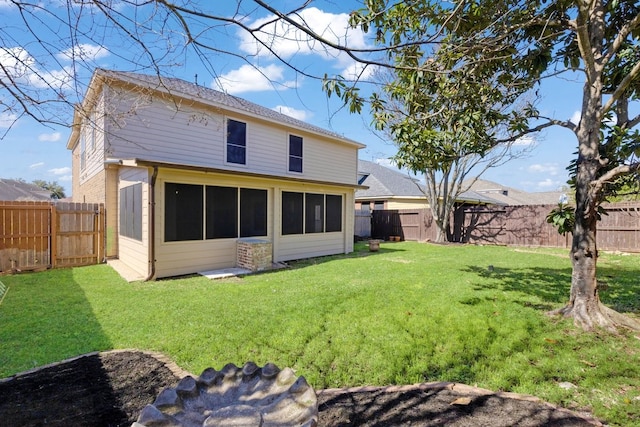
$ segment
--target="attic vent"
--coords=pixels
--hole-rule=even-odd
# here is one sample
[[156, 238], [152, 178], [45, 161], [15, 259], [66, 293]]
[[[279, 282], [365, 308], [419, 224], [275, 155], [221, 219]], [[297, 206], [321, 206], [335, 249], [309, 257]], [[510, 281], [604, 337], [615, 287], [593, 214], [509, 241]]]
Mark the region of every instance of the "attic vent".
[[502, 190], [502, 193], [504, 196], [508, 196], [508, 190]]

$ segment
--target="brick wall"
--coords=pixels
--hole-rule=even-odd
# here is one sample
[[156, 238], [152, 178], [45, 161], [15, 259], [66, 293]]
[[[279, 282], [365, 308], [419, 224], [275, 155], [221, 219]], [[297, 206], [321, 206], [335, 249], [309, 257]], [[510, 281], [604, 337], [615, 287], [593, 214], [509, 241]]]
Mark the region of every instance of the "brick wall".
[[237, 245], [237, 266], [243, 268], [253, 271], [260, 271], [269, 269], [272, 265], [272, 245], [270, 241], [255, 239], [239, 239]]
[[106, 172], [104, 169], [89, 179], [78, 184], [77, 191], [74, 184], [73, 200], [74, 202], [87, 203], [106, 203], [106, 197], [105, 190], [106, 184]]

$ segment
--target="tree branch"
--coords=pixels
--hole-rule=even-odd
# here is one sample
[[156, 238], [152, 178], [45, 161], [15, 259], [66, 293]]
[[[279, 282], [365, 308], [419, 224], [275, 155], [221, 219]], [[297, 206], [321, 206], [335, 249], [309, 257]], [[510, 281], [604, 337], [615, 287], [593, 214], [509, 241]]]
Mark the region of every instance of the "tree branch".
[[621, 97], [628, 88], [633, 81], [640, 75], [640, 60], [634, 66], [628, 74], [624, 78], [617, 87], [601, 110], [601, 116], [605, 115]]

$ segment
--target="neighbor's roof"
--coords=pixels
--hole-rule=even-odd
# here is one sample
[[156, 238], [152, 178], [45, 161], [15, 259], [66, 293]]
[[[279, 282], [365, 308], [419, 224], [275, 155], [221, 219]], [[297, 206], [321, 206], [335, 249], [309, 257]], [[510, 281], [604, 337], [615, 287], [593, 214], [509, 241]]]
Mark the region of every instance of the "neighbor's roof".
[[[275, 123], [287, 125], [297, 129], [302, 130], [327, 137], [362, 148], [366, 146], [365, 145], [336, 133], [294, 118], [271, 109], [229, 94], [177, 78], [101, 69], [96, 69], [92, 78], [83, 106], [87, 108], [96, 94], [90, 92], [98, 89], [100, 80], [116, 80], [146, 88], [163, 92], [171, 95], [193, 100], [213, 106], [259, 118]], [[74, 124], [79, 124], [79, 117], [74, 117]], [[70, 138], [68, 148], [72, 148], [72, 143]]]
[[7, 201], [51, 201], [51, 192], [43, 189], [33, 184], [11, 179], [0, 179], [0, 200]]
[[[356, 191], [355, 200], [372, 199], [417, 198], [425, 198], [424, 194], [418, 185], [419, 181], [397, 170], [364, 160], [359, 160], [358, 167], [359, 184], [370, 188]], [[562, 191], [540, 192], [525, 192], [490, 181], [477, 179], [469, 189], [458, 196], [457, 202], [488, 204], [503, 206], [530, 205], [545, 205], [558, 203]], [[465, 181], [462, 185], [464, 189], [470, 181]]]
[[544, 205], [557, 204], [563, 191], [535, 192], [527, 192], [515, 189], [495, 182], [479, 179], [474, 183], [469, 190], [495, 200], [498, 204], [514, 206], [519, 205]]
[[418, 185], [418, 181], [403, 173], [397, 170], [371, 162], [363, 160], [358, 160], [358, 183], [369, 188], [365, 189], [357, 190], [355, 196], [356, 200], [360, 199], [391, 198], [425, 198], [424, 194], [420, 189]]

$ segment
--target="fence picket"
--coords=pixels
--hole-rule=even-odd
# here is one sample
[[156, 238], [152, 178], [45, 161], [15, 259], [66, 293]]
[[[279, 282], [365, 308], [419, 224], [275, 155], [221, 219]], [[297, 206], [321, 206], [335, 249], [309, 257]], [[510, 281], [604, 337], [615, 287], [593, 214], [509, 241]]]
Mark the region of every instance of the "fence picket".
[[[457, 242], [477, 244], [494, 244], [570, 248], [571, 237], [558, 234], [555, 228], [546, 222], [546, 216], [557, 205], [528, 205], [526, 206], [464, 206], [458, 209], [452, 217], [453, 241]], [[604, 204], [603, 207], [607, 213], [598, 224], [597, 243], [601, 250], [616, 250], [630, 252], [640, 252], [640, 203], [624, 203]], [[426, 209], [413, 209], [409, 210], [383, 210], [373, 211], [371, 236], [378, 239], [386, 239], [390, 236], [401, 236], [403, 240], [429, 241], [435, 239], [436, 229], [430, 211]]]
[[104, 261], [104, 225], [105, 213], [103, 204], [81, 204], [62, 202], [26, 202], [0, 201], [0, 272], [34, 270], [34, 269], [95, 264]]

